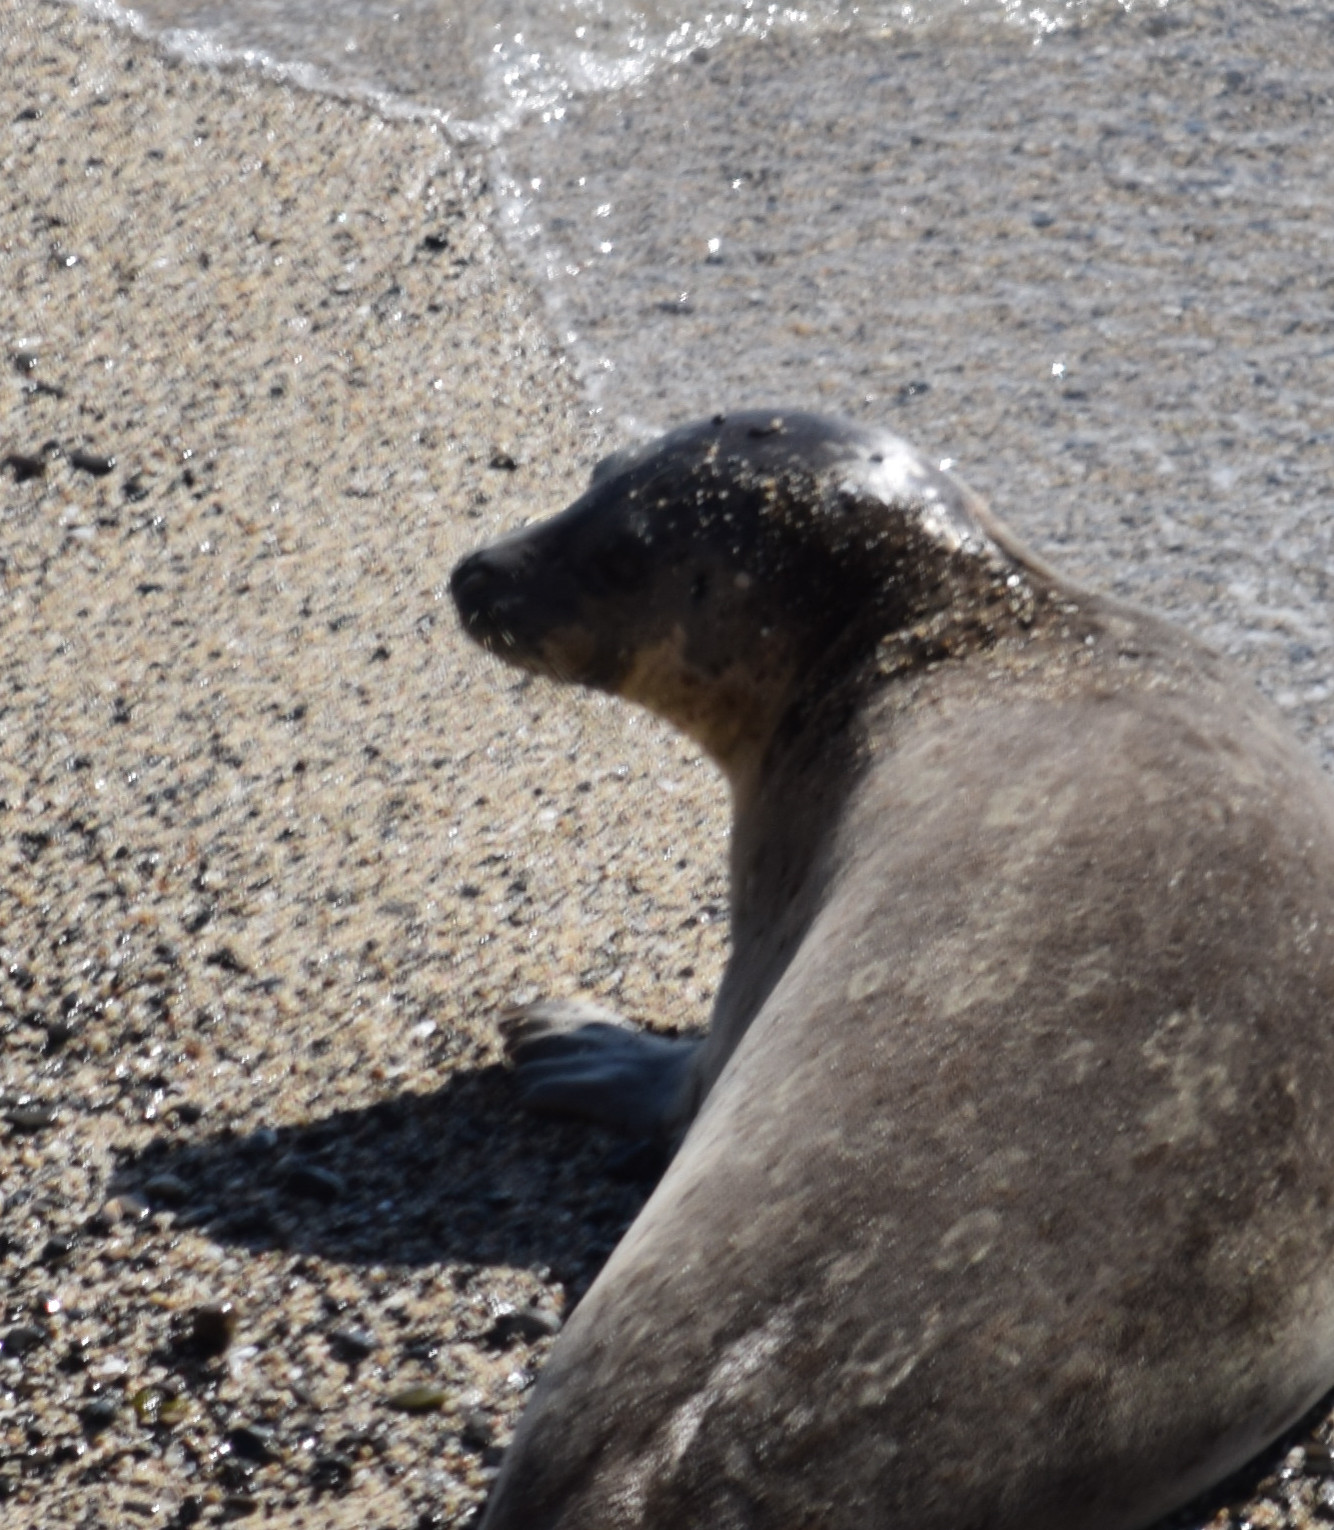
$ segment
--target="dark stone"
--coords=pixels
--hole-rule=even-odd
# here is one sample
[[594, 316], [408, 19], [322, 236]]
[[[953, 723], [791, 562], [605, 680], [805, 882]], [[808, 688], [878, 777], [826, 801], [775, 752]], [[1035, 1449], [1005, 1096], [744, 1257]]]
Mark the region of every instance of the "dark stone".
[[239, 974], [247, 973], [249, 969], [245, 964], [230, 947], [224, 946], [205, 957], [205, 964], [217, 967], [223, 970]]
[[77, 1374], [85, 1370], [87, 1366], [88, 1352], [91, 1346], [91, 1341], [85, 1338], [71, 1344], [64, 1355], [57, 1364], [57, 1369], [64, 1374]]
[[472, 1410], [465, 1417], [460, 1434], [461, 1443], [476, 1450], [481, 1450], [491, 1445], [494, 1439], [495, 1427], [489, 1416], [479, 1410]]
[[174, 1219], [173, 1226], [178, 1230], [185, 1230], [209, 1224], [219, 1217], [220, 1209], [216, 1203], [201, 1202], [178, 1213]]
[[143, 1188], [151, 1204], [169, 1207], [178, 1207], [187, 1203], [192, 1197], [192, 1187], [180, 1177], [170, 1173], [161, 1173], [150, 1178], [145, 1184]]
[[255, 1462], [240, 1458], [229, 1452], [223, 1452], [217, 1465], [216, 1472], [218, 1483], [229, 1492], [249, 1492], [256, 1470]]
[[365, 1359], [374, 1352], [377, 1345], [376, 1337], [366, 1330], [355, 1328], [340, 1328], [328, 1334], [328, 1343], [335, 1357], [349, 1364], [355, 1364]]
[[46, 459], [40, 455], [18, 452], [11, 452], [4, 457], [4, 464], [12, 470], [16, 482], [22, 483], [44, 476], [46, 469]]
[[5, 1119], [17, 1132], [34, 1133], [45, 1129], [54, 1124], [57, 1118], [56, 1106], [35, 1102], [27, 1102], [12, 1108], [5, 1113]]
[[529, 1343], [552, 1336], [559, 1332], [562, 1325], [560, 1317], [552, 1311], [532, 1306], [499, 1315], [485, 1336], [487, 1343], [495, 1348], [505, 1348], [517, 1338]]
[[85, 1431], [90, 1435], [96, 1435], [102, 1432], [112, 1424], [120, 1408], [120, 1397], [110, 1394], [105, 1394], [94, 1399], [83, 1406], [79, 1411], [79, 1417]]
[[1309, 1476], [1325, 1476], [1334, 1475], [1334, 1451], [1326, 1444], [1316, 1441], [1303, 1447], [1303, 1455], [1302, 1474]]
[[0, 1336], [0, 1352], [10, 1355], [21, 1356], [47, 1341], [49, 1336], [45, 1329], [30, 1325], [16, 1325]]
[[71, 1236], [53, 1236], [46, 1241], [39, 1257], [41, 1263], [49, 1267], [58, 1264], [68, 1257], [75, 1245], [75, 1239]]
[[65, 1018], [48, 1020], [44, 1025], [46, 1037], [46, 1050], [57, 1051], [78, 1033], [79, 1027]]
[[318, 1455], [311, 1466], [311, 1488], [317, 1494], [329, 1492], [339, 1493], [344, 1492], [350, 1487], [354, 1472], [353, 1464], [346, 1457], [332, 1453]]
[[227, 1432], [226, 1438], [234, 1453], [245, 1460], [260, 1465], [274, 1464], [282, 1459], [281, 1454], [273, 1448], [273, 1431], [266, 1426], [254, 1424], [237, 1425]]
[[218, 1357], [225, 1352], [234, 1338], [238, 1316], [232, 1301], [223, 1300], [198, 1306], [191, 1315], [189, 1342], [194, 1353], [206, 1358]]
[[114, 470], [117, 460], [114, 456], [99, 454], [80, 449], [76, 449], [69, 454], [69, 461], [73, 467], [97, 477], [106, 476]]

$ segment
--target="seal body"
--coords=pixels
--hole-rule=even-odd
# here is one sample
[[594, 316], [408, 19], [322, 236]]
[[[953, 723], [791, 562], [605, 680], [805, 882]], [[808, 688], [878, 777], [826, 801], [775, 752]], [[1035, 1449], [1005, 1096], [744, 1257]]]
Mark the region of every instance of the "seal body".
[[680, 1140], [667, 1173], [559, 1338], [497, 1482], [485, 1530], [901, 1530], [1134, 1530], [1187, 1500], [1273, 1439], [1334, 1382], [1334, 790], [1266, 703], [1210, 650], [1156, 618], [1071, 586], [1025, 551], [969, 492], [887, 434], [807, 416], [736, 415], [688, 428], [606, 466], [574, 507], [460, 564], [453, 590], [467, 630], [509, 660], [654, 706], [709, 747], [733, 783], [733, 951], [706, 1039], [692, 1047], [542, 1005], [512, 1028], [521, 1084], [533, 1103]]

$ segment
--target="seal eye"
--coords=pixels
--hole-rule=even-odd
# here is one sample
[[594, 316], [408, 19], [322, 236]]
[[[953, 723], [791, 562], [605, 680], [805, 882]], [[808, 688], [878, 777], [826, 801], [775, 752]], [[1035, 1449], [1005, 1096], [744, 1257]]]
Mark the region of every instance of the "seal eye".
[[696, 575], [692, 581], [689, 592], [691, 603], [695, 605], [702, 603], [708, 594], [709, 584], [709, 577], [707, 573], [701, 572]]
[[605, 590], [622, 592], [644, 585], [651, 569], [648, 551], [641, 542], [627, 538], [598, 549], [589, 559], [590, 572]]

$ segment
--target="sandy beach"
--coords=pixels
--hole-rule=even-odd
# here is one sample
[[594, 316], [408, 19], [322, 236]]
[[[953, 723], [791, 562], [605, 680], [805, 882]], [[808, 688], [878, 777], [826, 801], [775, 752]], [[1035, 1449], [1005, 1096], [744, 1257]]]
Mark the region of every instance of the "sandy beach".
[[599, 445], [538, 315], [493, 241], [484, 178], [433, 130], [238, 73], [193, 72], [68, 7], [6, 0], [0, 10], [4, 212], [0, 222], [0, 515], [0, 1035], [0, 1515], [7, 1526], [187, 1524], [250, 1516], [278, 1525], [412, 1526], [463, 1524], [479, 1501], [551, 1335], [643, 1199], [601, 1138], [523, 1120], [498, 1065], [494, 1018], [510, 1001], [583, 991], [669, 1025], [701, 1020], [725, 940], [723, 793], [691, 750], [628, 711], [525, 684], [461, 641], [444, 584], [461, 551], [577, 492]]
[[[630, 710], [524, 681], [469, 649], [457, 632], [445, 584], [461, 551], [576, 494], [600, 448], [598, 433], [533, 298], [497, 244], [485, 171], [432, 128], [242, 73], [187, 70], [137, 38], [48, 0], [0, 0], [0, 673], [0, 1518], [6, 1527], [255, 1524], [417, 1530], [470, 1523], [559, 1323], [641, 1204], [646, 1185], [611, 1138], [522, 1118], [501, 1064], [495, 1021], [509, 1003], [582, 993], [670, 1029], [703, 1020], [726, 945], [726, 806], [720, 781], [689, 745]], [[1231, 1494], [1179, 1523], [1270, 1527], [1324, 1523], [1325, 1478], [1282, 1470], [1284, 1445]]]

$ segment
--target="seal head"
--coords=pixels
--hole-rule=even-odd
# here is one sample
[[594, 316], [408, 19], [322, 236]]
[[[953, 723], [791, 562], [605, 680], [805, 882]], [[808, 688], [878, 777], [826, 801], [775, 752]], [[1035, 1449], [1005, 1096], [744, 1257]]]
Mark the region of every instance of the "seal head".
[[1015, 599], [996, 577], [1009, 567], [980, 501], [895, 436], [811, 415], [750, 411], [685, 427], [644, 448], [615, 454], [597, 467], [589, 490], [564, 513], [471, 555], [456, 568], [450, 585], [468, 634], [504, 659], [536, 673], [608, 691], [654, 709], [702, 744], [736, 782], [754, 770], [798, 684], [814, 685], [823, 671], [846, 668], [888, 634], [906, 632], [955, 607], [960, 578], [992, 588], [998, 607]]

